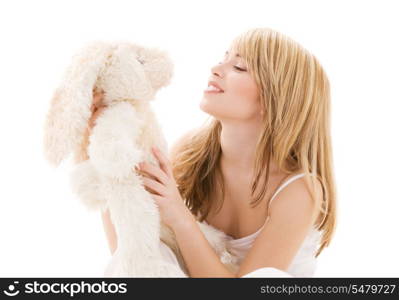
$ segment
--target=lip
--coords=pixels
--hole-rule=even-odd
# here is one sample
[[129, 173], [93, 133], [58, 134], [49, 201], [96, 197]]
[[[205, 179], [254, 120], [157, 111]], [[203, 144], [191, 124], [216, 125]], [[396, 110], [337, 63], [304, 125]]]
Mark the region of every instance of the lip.
[[208, 84], [209, 87], [211, 85], [221, 90], [221, 92], [225, 92], [224, 91], [215, 81], [209, 81]]

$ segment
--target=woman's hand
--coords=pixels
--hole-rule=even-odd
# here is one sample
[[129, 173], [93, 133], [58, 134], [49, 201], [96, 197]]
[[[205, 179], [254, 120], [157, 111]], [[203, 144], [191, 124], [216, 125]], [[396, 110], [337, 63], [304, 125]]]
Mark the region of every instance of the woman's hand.
[[138, 169], [143, 176], [143, 183], [145, 186], [147, 191], [151, 193], [153, 198], [156, 202], [160, 211], [162, 221], [173, 230], [177, 226], [184, 224], [188, 219], [190, 217], [191, 213], [184, 203], [176, 184], [172, 171], [171, 164], [165, 154], [160, 151], [156, 146], [152, 150], [161, 167], [158, 167], [146, 162], [141, 162]]
[[75, 161], [77, 163], [89, 159], [89, 157], [87, 153], [87, 148], [89, 144], [89, 137], [93, 128], [95, 124], [95, 121], [97, 118], [106, 107], [107, 106], [103, 104], [103, 98], [104, 92], [102, 91], [97, 91], [93, 89], [93, 96], [91, 110], [92, 114], [88, 122], [88, 125], [84, 133], [83, 139], [79, 155]]

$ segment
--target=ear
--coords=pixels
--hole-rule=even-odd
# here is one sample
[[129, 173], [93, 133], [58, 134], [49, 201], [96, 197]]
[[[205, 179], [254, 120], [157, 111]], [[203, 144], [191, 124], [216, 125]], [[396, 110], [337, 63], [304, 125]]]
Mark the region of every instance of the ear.
[[91, 108], [93, 95], [92, 91], [95, 86], [99, 73], [103, 71], [107, 60], [111, 54], [112, 48], [110, 44], [96, 41], [89, 44], [72, 57], [72, 61], [69, 67], [64, 74], [60, 85], [54, 92], [46, 118], [44, 129], [44, 150], [46, 159], [53, 165], [56, 166], [81, 144], [83, 140], [83, 135], [91, 115]]

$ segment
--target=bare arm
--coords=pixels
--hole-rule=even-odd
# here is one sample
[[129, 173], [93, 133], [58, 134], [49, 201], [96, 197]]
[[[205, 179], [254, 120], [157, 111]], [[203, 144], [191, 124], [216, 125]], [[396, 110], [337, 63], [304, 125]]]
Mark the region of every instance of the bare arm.
[[237, 274], [231, 272], [222, 262], [200, 229], [193, 215], [189, 212], [184, 220], [183, 220], [173, 228], [179, 248], [181, 252], [189, 273], [189, 277], [193, 278], [198, 277], [211, 277], [236, 278]]
[[[302, 178], [290, 184], [279, 193], [270, 207], [270, 218], [267, 224], [261, 231], [255, 240], [253, 245], [242, 262], [236, 276], [241, 277], [260, 268], [267, 267], [272, 267], [287, 272], [295, 256], [298, 252], [312, 225], [316, 216], [314, 202], [303, 178]], [[316, 195], [322, 195], [322, 186], [318, 181]]]
[[101, 213], [104, 231], [105, 231], [107, 239], [111, 253], [112, 254], [114, 253], [117, 247], [117, 237], [116, 233], [115, 228], [111, 220], [110, 215], [109, 209], [105, 210], [107, 211]]

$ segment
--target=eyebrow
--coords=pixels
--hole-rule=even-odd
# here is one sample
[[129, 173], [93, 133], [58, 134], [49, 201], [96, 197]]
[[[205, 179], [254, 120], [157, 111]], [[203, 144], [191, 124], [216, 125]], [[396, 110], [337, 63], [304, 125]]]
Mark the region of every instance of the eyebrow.
[[[237, 52], [236, 57], [241, 57]], [[225, 54], [226, 55], [230, 52], [226, 51]]]

